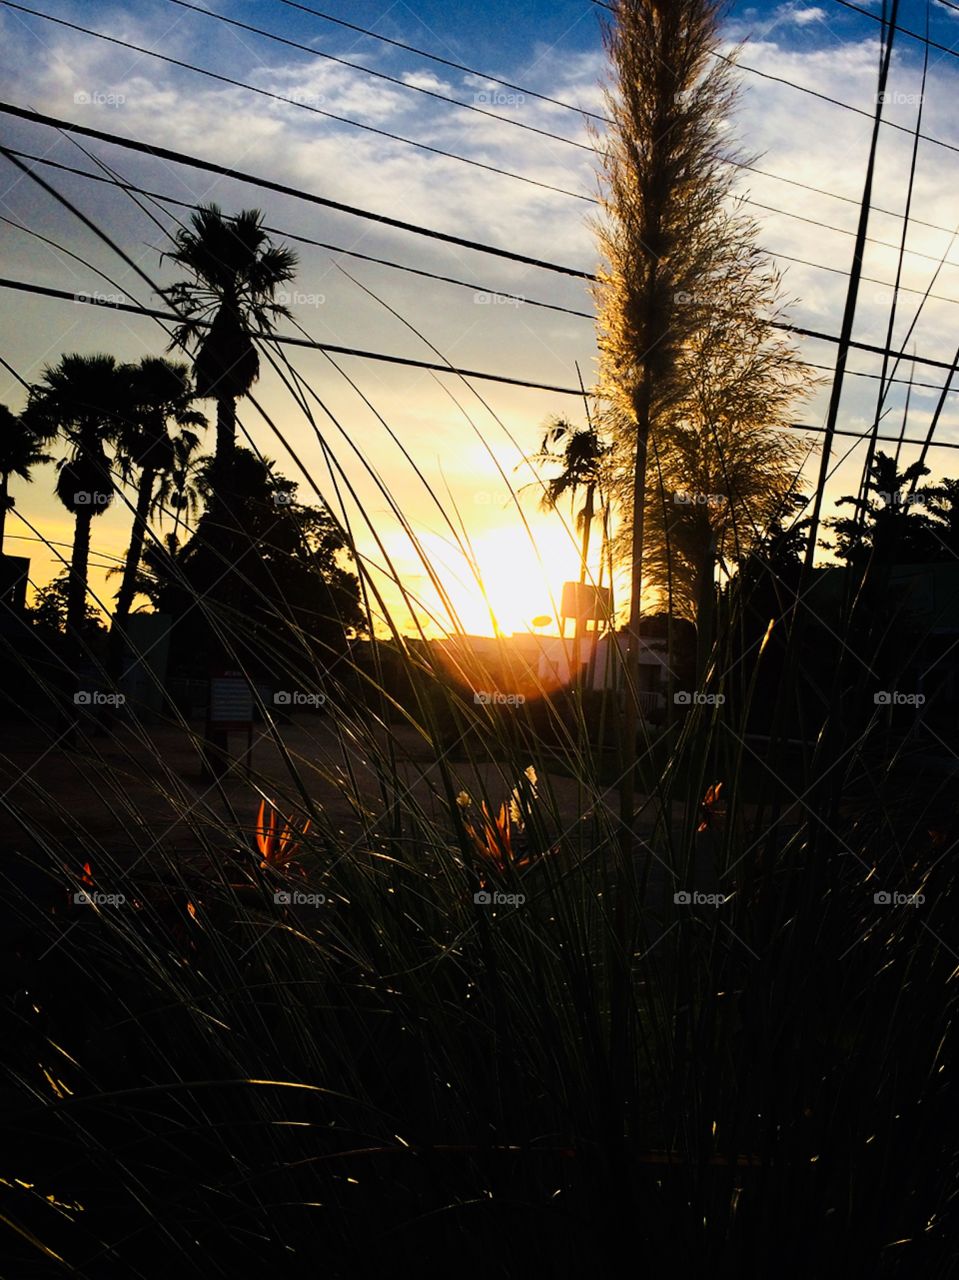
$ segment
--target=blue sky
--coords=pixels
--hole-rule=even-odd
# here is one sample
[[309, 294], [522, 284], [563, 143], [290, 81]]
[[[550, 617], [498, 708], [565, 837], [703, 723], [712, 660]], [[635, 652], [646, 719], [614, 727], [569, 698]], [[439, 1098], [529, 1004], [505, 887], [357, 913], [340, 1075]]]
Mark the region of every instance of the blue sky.
[[[596, 193], [595, 165], [581, 116], [531, 97], [488, 100], [496, 84], [415, 57], [273, 0], [216, 2], [219, 12], [422, 87], [489, 108], [525, 130], [247, 33], [163, 0], [121, 4], [35, 0], [33, 7], [296, 100], [295, 108], [0, 6], [5, 99], [78, 123], [166, 146], [402, 219], [590, 270], [597, 264], [587, 197]], [[497, 289], [587, 312], [592, 304], [581, 283], [431, 242], [245, 186], [97, 144], [88, 147], [133, 183], [192, 203], [216, 198], [228, 211], [257, 204], [273, 227], [476, 284], [467, 291], [304, 245], [292, 303], [298, 322], [317, 340], [431, 360], [437, 351], [454, 364], [565, 386], [592, 375], [596, 353], [589, 321], [524, 304], [490, 304], [485, 291]], [[353, 361], [342, 365], [412, 453], [425, 476], [459, 506], [481, 561], [512, 564], [508, 623], [550, 610], [549, 593], [575, 566], [575, 539], [555, 518], [547, 523], [526, 504], [553, 569], [540, 572], [503, 478], [522, 484], [522, 451], [535, 452], [546, 415], [577, 407], [550, 394], [436, 378], [421, 372]], [[870, 119], [744, 71], [741, 102], [730, 132], [763, 170], [741, 175], [762, 243], [780, 262], [793, 322], [837, 333], [870, 128]], [[596, 7], [576, 0], [547, 4], [369, 3], [308, 0], [312, 7], [589, 110], [601, 111], [603, 63]], [[874, 99], [878, 25], [825, 0], [819, 4], [733, 5], [726, 23], [730, 42], [746, 39], [742, 63], [871, 112]], [[149, 305], [150, 290], [62, 208], [4, 163], [0, 180], [0, 249], [9, 276], [71, 290], [114, 292]], [[371, 408], [320, 354], [296, 357], [331, 412], [322, 425], [379, 521], [377, 530], [410, 582], [426, 581], [383, 496], [365, 485], [349, 443], [360, 443], [435, 555], [468, 581], [468, 570], [443, 542], [442, 521]], [[904, 278], [913, 306], [934, 277], [933, 297], [909, 336], [913, 311], [903, 306], [895, 335], [936, 360], [953, 357], [959, 267], [936, 268], [942, 254], [959, 263], [949, 235], [959, 204], [957, 152], [921, 144], [913, 216]], [[0, 313], [0, 351], [27, 381], [67, 350], [112, 350], [123, 360], [163, 350], [164, 336], [152, 322], [74, 305], [6, 295]], [[863, 342], [883, 343], [910, 136], [886, 128], [880, 154], [870, 243], [855, 336]], [[174, 278], [160, 257], [175, 209], [168, 205], [156, 224], [130, 201], [95, 183], [46, 170], [44, 174], [111, 235], [161, 285]], [[956, 146], [957, 58], [932, 51], [923, 132]], [[266, 371], [257, 394], [317, 475], [323, 470], [315, 429], [293, 410], [272, 374]], [[887, 118], [908, 128], [915, 118], [922, 47], [902, 37], [894, 61]], [[94, 167], [72, 142], [44, 128], [4, 120], [4, 136], [25, 151], [88, 170]], [[50, 496], [51, 477], [18, 492], [21, 511], [53, 538], [69, 543], [71, 521]], [[561, 194], [331, 121], [308, 105], [563, 189]], [[875, 382], [850, 377], [841, 424], [862, 431], [875, 413]], [[103, 556], [122, 554], [130, 520], [121, 507], [97, 523]], [[959, 14], [937, 3], [930, 12], [932, 38], [959, 49]], [[249, 407], [250, 433], [287, 474], [302, 479]], [[921, 434], [937, 395], [920, 390], [911, 405], [910, 434]], [[804, 342], [803, 356], [828, 368], [836, 355], [828, 344]], [[797, 409], [799, 421], [822, 423], [825, 391]], [[832, 496], [846, 492], [857, 463], [855, 451], [830, 484]], [[32, 546], [38, 582], [57, 571], [56, 557]], [[921, 31], [926, 11], [913, 0], [901, 10], [901, 24]], [[18, 409], [23, 393], [0, 369], [0, 400]], [[959, 440], [954, 396], [941, 424], [942, 438]], [[879, 372], [878, 360], [861, 353], [849, 362], [859, 373]], [[903, 399], [897, 391], [886, 405], [888, 425], [898, 424]], [[56, 241], [60, 250], [39, 243], [30, 230]], [[543, 138], [535, 129], [561, 134], [568, 143]], [[476, 600], [471, 626], [483, 625]]]

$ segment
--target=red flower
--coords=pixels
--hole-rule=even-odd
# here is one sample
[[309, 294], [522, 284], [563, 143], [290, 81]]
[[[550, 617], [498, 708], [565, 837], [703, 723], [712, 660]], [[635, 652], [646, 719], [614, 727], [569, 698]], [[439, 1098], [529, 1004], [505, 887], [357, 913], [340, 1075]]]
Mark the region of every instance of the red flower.
[[310, 830], [311, 820], [307, 819], [301, 831], [297, 832], [292, 818], [284, 819], [282, 828], [277, 829], [277, 811], [271, 804], [268, 825], [265, 819], [266, 807], [267, 802], [263, 799], [259, 808], [256, 834], [258, 847], [262, 857], [261, 866], [283, 867], [290, 863], [298, 849], [300, 840]]
[[702, 833], [708, 830], [712, 830], [725, 815], [726, 811], [725, 803], [720, 800], [723, 783], [720, 782], [709, 786], [700, 806], [700, 813], [701, 819], [697, 827], [697, 833]]

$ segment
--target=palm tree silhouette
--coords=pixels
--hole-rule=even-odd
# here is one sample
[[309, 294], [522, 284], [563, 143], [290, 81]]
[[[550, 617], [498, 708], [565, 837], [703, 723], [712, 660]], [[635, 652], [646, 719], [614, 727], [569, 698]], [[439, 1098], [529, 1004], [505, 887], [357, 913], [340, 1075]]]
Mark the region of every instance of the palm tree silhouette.
[[[579, 583], [586, 584], [592, 525], [598, 509], [604, 520], [604, 546], [606, 541], [608, 506], [603, 485], [606, 461], [611, 447], [603, 442], [595, 426], [576, 428], [565, 418], [559, 416], [550, 420], [538, 453], [532, 460], [538, 464], [557, 463], [562, 469], [547, 482], [540, 504], [544, 511], [555, 510], [565, 496], [570, 498], [577, 528], [581, 531]], [[584, 619], [577, 617], [574, 639], [573, 670], [579, 672], [579, 654]], [[574, 511], [579, 490], [584, 490], [584, 504], [579, 512]]]
[[183, 318], [174, 335], [173, 345], [184, 344], [194, 349], [194, 377], [197, 396], [215, 399], [217, 408], [213, 482], [215, 515], [221, 520], [225, 511], [236, 436], [236, 403], [258, 380], [260, 364], [253, 337], [271, 335], [276, 320], [291, 313], [277, 296], [278, 287], [293, 279], [298, 259], [290, 249], [274, 245], [262, 227], [263, 214], [257, 210], [245, 210], [233, 218], [226, 217], [215, 203], [200, 207], [191, 217], [190, 225], [177, 230], [174, 249], [167, 256], [190, 273], [190, 280], [179, 282], [166, 292], [168, 299]]
[[9, 481], [14, 475], [29, 482], [31, 468], [51, 459], [42, 449], [40, 440], [24, 419], [11, 411], [7, 406], [0, 404], [0, 557], [3, 553], [6, 515], [14, 505], [14, 501], [9, 495]]
[[115, 435], [123, 419], [124, 382], [114, 356], [103, 354], [88, 356], [73, 354], [63, 356], [57, 365], [45, 368], [40, 382], [31, 388], [24, 418], [39, 439], [52, 440], [60, 434], [68, 446], [68, 454], [59, 461], [56, 493], [61, 502], [76, 518], [70, 572], [67, 617], [67, 636], [77, 640], [85, 629], [90, 536], [93, 519], [105, 512], [113, 500], [114, 488], [105, 446]]
[[[118, 657], [123, 630], [137, 591], [137, 575], [144, 548], [148, 521], [163, 493], [163, 485], [157, 488], [157, 478], [172, 476], [185, 468], [199, 444], [199, 436], [191, 428], [206, 428], [207, 419], [190, 407], [197, 395], [190, 385], [188, 365], [157, 357], [145, 357], [138, 364], [124, 366], [121, 371], [126, 393], [126, 416], [117, 434], [117, 457], [124, 480], [134, 470], [138, 472], [137, 496], [131, 538], [117, 595], [111, 636], [114, 658]], [[175, 435], [170, 434], [170, 424], [179, 429]]]

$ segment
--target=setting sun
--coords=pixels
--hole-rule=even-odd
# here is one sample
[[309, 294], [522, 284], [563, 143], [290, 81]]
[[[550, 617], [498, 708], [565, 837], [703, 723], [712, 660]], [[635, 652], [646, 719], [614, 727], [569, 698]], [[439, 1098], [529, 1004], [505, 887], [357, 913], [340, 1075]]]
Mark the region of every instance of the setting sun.
[[[487, 635], [531, 630], [533, 618], [549, 614], [551, 631], [555, 629], [563, 582], [579, 576], [578, 553], [570, 532], [558, 518], [541, 518], [530, 525], [535, 534], [536, 546], [520, 522], [482, 532], [462, 548], [432, 532], [422, 536], [421, 542], [440, 577], [460, 629], [470, 634]], [[430, 629], [446, 628], [446, 610], [441, 607], [435, 589], [429, 583], [420, 600], [436, 620]]]

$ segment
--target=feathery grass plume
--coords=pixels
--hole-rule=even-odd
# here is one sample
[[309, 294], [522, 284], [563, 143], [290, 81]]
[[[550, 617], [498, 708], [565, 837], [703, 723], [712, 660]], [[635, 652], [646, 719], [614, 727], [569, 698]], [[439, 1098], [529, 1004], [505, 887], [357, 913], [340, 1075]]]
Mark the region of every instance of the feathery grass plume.
[[[737, 97], [729, 61], [710, 56], [718, 49], [720, 6], [708, 0], [681, 0], [680, 4], [632, 0], [619, 6], [606, 38], [618, 82], [606, 97], [614, 125], [602, 145], [605, 218], [597, 226], [604, 263], [596, 289], [600, 328], [600, 389], [616, 449], [612, 474], [621, 520], [616, 557], [631, 568], [630, 636], [636, 636], [646, 593], [655, 593], [658, 605], [704, 625], [716, 564], [745, 554], [779, 512], [807, 446], [783, 432], [799, 394], [812, 384], [790, 340], [772, 327], [782, 312], [780, 277], [769, 255], [756, 245], [758, 229], [735, 198], [725, 129]], [[654, 476], [646, 479], [650, 450], [656, 461]]]
[[634, 781], [632, 768], [638, 708], [640, 629], [649, 445], [652, 436], [689, 395], [691, 369], [682, 352], [700, 328], [711, 301], [709, 283], [721, 274], [730, 252], [723, 238], [731, 180], [723, 128], [736, 100], [730, 65], [710, 57], [720, 44], [719, 7], [710, 0], [622, 0], [603, 32], [615, 82], [605, 91], [609, 130], [595, 139], [602, 159], [601, 195], [604, 213], [595, 226], [602, 260], [595, 289], [600, 355], [599, 392], [610, 407], [630, 521], [629, 542], [630, 600], [626, 662], [628, 686], [623, 725], [624, 778], [621, 793], [624, 857], [630, 854]]
[[[651, 427], [650, 445], [657, 462], [654, 477], [645, 492], [643, 565], [643, 589], [657, 596], [657, 605], [694, 622], [705, 632], [716, 567], [725, 568], [749, 554], [783, 513], [810, 445], [788, 429], [798, 403], [815, 385], [790, 339], [772, 325], [784, 315], [778, 274], [766, 253], [753, 242], [759, 228], [735, 206], [715, 227], [721, 242], [715, 274], [702, 285], [695, 329], [687, 338], [678, 361], [685, 390]], [[633, 488], [628, 469], [619, 464], [613, 472], [622, 519], [614, 553], [618, 561], [628, 563], [631, 550]], [[620, 444], [630, 436], [621, 422], [614, 434]]]

